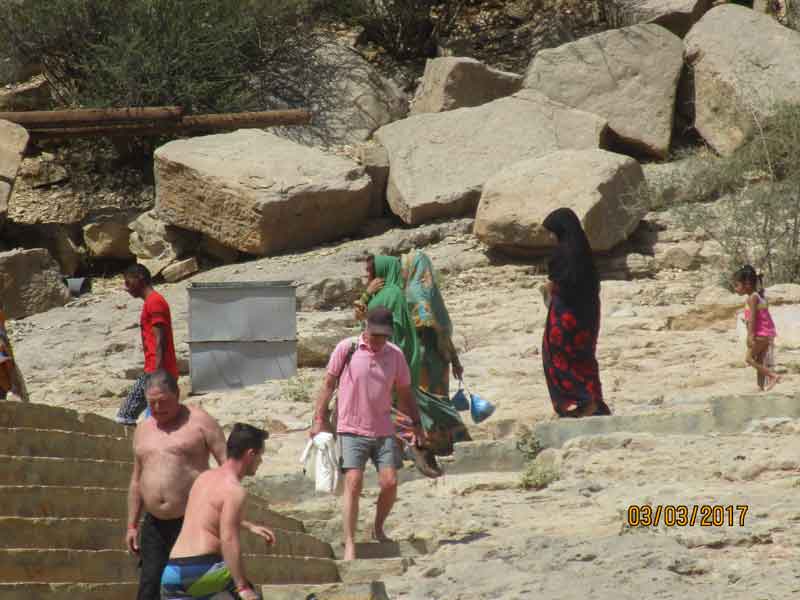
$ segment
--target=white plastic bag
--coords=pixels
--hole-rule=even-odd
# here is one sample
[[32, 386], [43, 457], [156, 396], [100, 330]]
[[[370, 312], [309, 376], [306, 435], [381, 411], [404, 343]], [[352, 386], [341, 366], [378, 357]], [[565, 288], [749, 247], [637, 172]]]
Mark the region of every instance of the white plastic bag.
[[331, 494], [338, 495], [342, 494], [343, 480], [339, 467], [339, 454], [335, 438], [330, 432], [319, 432], [306, 446], [300, 459], [305, 474], [310, 475], [311, 467], [313, 468], [316, 491]]

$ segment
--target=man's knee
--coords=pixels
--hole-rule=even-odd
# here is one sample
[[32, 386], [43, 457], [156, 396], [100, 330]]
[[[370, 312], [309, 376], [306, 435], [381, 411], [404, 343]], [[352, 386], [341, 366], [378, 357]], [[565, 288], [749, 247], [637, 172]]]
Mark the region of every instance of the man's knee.
[[345, 488], [351, 492], [360, 493], [363, 485], [363, 470], [351, 468], [345, 471]]
[[379, 472], [379, 486], [382, 491], [389, 491], [393, 489], [396, 489], [398, 485], [397, 474], [396, 470], [392, 469], [384, 469]]

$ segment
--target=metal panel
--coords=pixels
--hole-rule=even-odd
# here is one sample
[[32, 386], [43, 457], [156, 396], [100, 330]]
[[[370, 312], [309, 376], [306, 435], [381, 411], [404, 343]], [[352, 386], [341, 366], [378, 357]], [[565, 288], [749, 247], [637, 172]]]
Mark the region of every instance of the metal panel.
[[189, 300], [189, 338], [191, 342], [222, 341], [283, 341], [296, 339], [296, 292], [291, 282], [270, 282], [194, 283], [188, 286]]
[[270, 379], [286, 379], [295, 375], [297, 370], [296, 293], [291, 281], [268, 282], [194, 283], [188, 286], [189, 304], [189, 335], [191, 383], [193, 391], [225, 390], [261, 384]]
[[190, 342], [191, 361], [190, 366], [192, 390], [197, 391], [223, 390], [241, 388], [245, 386], [262, 384], [269, 379], [286, 379], [296, 374], [297, 357], [296, 342]]

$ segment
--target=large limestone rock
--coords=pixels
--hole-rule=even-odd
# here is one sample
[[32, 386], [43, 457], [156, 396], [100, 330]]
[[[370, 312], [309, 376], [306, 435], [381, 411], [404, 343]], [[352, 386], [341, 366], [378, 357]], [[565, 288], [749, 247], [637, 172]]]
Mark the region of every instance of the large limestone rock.
[[152, 210], [141, 215], [130, 223], [129, 251], [136, 257], [138, 262], [148, 268], [152, 276], [156, 276], [165, 268], [196, 247], [201, 236], [194, 232], [190, 232], [168, 225], [159, 218]]
[[88, 251], [93, 256], [101, 258], [126, 259], [133, 257], [129, 245], [131, 231], [126, 221], [117, 219], [98, 220], [83, 226], [83, 238]]
[[475, 222], [475, 234], [489, 246], [515, 253], [538, 252], [552, 246], [551, 236], [541, 225], [549, 213], [560, 207], [567, 207], [577, 212], [594, 251], [607, 251], [628, 237], [638, 224], [644, 214], [636, 209], [627, 208], [625, 204], [626, 192], [643, 181], [642, 169], [636, 160], [626, 156], [601, 150], [563, 150], [538, 158], [519, 162], [504, 169], [488, 180], [484, 187]]
[[4, 221], [8, 207], [8, 203], [19, 167], [29, 139], [26, 129], [16, 124], [0, 119], [0, 222]]
[[408, 113], [408, 96], [395, 82], [385, 77], [357, 51], [333, 41], [321, 43], [298, 69], [302, 69], [305, 74], [301, 83], [305, 104], [315, 117], [309, 126], [273, 129], [281, 136], [307, 145], [332, 145], [355, 144], [368, 140], [379, 127], [405, 117]]
[[372, 180], [369, 217], [382, 217], [389, 212], [387, 201], [387, 187], [390, 167], [388, 155], [385, 149], [378, 144], [370, 143], [364, 143], [357, 148], [357, 159], [364, 168], [366, 173]]
[[422, 81], [412, 106], [411, 114], [431, 113], [442, 112], [458, 108], [479, 106], [493, 100], [511, 95], [521, 89], [523, 77], [517, 74], [494, 69], [473, 58], [461, 57], [444, 57], [427, 60]]
[[168, 223], [186, 229], [200, 232], [228, 246], [250, 254], [266, 255], [292, 248], [304, 248], [345, 236], [353, 232], [363, 223], [369, 210], [371, 181], [362, 168], [348, 159], [328, 154], [259, 130], [240, 130], [233, 133], [173, 141], [159, 148], [155, 155], [157, 209], [160, 217]]
[[721, 154], [730, 154], [745, 142], [755, 130], [754, 116], [760, 120], [773, 113], [776, 103], [785, 102], [795, 104], [800, 103], [800, 33], [783, 26], [767, 15], [737, 5], [727, 4], [712, 9], [694, 26], [685, 39], [685, 58], [693, 73], [693, 97], [681, 98], [681, 104], [694, 106], [694, 127], [710, 145]]
[[712, 6], [714, 0], [603, 0], [606, 19], [611, 27], [620, 28], [642, 23], [653, 23], [663, 26], [676, 35], [684, 37], [690, 29]]
[[670, 145], [677, 87], [683, 64], [683, 46], [679, 38], [660, 26], [646, 24], [597, 34], [557, 48], [539, 52], [526, 73], [525, 86], [539, 91], [553, 100], [575, 108], [596, 114], [608, 119], [609, 127], [624, 144], [657, 157], [666, 157]]
[[62, 279], [58, 266], [45, 249], [33, 249], [29, 250], [15, 250], [0, 253], [0, 301], [8, 318], [20, 318], [66, 304], [69, 299], [69, 292]]
[[442, 113], [418, 115], [381, 128], [375, 137], [388, 151], [390, 163], [390, 175], [387, 196], [392, 211], [407, 223], [415, 225], [440, 217], [462, 215], [474, 210], [480, 198], [482, 187], [488, 178], [507, 165], [528, 158], [536, 158], [560, 149], [582, 149], [603, 147], [606, 142], [607, 122], [600, 117], [559, 104], [532, 90], [523, 90], [512, 96], [494, 101], [478, 107], [459, 109]]

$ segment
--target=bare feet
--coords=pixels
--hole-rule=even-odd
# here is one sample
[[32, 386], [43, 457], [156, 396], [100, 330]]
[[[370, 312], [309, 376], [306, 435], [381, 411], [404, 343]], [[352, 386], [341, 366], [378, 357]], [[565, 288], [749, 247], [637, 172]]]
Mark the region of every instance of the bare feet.
[[356, 557], [355, 546], [355, 542], [345, 542], [345, 545], [343, 558], [345, 561], [354, 560]]
[[775, 377], [770, 377], [764, 389], [765, 391], [769, 391], [770, 390], [781, 381], [781, 377], [778, 375], [773, 376]]

